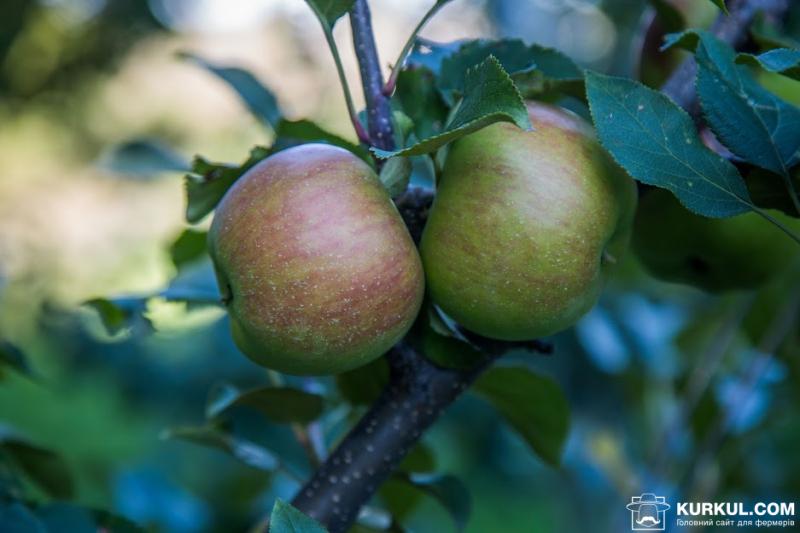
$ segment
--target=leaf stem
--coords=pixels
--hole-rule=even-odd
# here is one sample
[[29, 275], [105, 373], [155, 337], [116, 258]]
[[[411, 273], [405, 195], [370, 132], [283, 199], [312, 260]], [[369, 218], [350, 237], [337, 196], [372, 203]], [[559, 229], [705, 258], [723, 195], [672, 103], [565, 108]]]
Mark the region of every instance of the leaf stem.
[[333, 35], [332, 28], [325, 23], [325, 18], [323, 14], [317, 10], [313, 2], [309, 2], [309, 4], [315, 12], [315, 14], [320, 21], [325, 38], [334, 60], [338, 76], [344, 95], [349, 116], [359, 141], [363, 143], [369, 144], [369, 137], [358, 117], [353, 101], [352, 96], [335, 39]]
[[800, 197], [799, 197], [791, 175], [787, 171], [782, 174], [782, 176], [785, 182], [786, 188], [790, 197], [796, 212], [800, 215]]
[[768, 213], [767, 211], [756, 206], [752, 206], [752, 210], [770, 222], [781, 230], [799, 245], [800, 245], [800, 237], [791, 230], [785, 225], [781, 222]]
[[383, 88], [383, 94], [387, 96], [391, 95], [395, 89], [398, 76], [409, 54], [415, 43], [418, 34], [427, 23], [449, 0], [436, 0], [435, 4], [430, 8], [419, 22], [410, 35], [408, 39], [393, 66], [390, 76]]

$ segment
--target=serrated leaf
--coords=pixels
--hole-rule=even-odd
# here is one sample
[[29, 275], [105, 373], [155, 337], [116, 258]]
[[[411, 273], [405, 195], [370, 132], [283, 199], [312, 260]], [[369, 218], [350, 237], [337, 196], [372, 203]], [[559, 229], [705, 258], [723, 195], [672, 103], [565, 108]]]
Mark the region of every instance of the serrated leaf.
[[669, 37], [666, 46], [678, 45], [695, 52], [698, 69], [696, 85], [702, 108], [709, 124], [720, 141], [732, 152], [748, 162], [787, 177], [788, 169], [800, 160], [800, 109], [782, 100], [759, 85], [747, 69], [735, 64], [735, 53], [732, 48], [707, 32], [691, 30]]
[[231, 390], [225, 389], [224, 394], [208, 406], [207, 415], [213, 418], [218, 417], [227, 411], [235, 407], [247, 406], [257, 410], [273, 422], [282, 423], [296, 423], [307, 424], [318, 418], [323, 412], [324, 403], [321, 396], [290, 387], [267, 387], [231, 394]]
[[15, 345], [5, 340], [0, 340], [0, 372], [4, 366], [5, 367], [11, 368], [23, 375], [31, 376], [32, 372], [25, 353]]
[[239, 438], [212, 427], [181, 427], [168, 430], [162, 433], [162, 438], [183, 440], [204, 446], [218, 449], [236, 458], [243, 463], [259, 470], [272, 471], [278, 467], [279, 461], [276, 456], [265, 448], [251, 441]]
[[187, 198], [186, 218], [189, 223], [198, 223], [209, 213], [213, 210], [227, 191], [239, 177], [256, 164], [271, 154], [271, 149], [258, 146], [252, 149], [247, 160], [239, 166], [219, 163], [212, 163], [201, 157], [196, 157], [193, 163], [191, 173], [186, 176], [185, 183]]
[[467, 71], [465, 83], [465, 95], [450, 123], [442, 133], [425, 139], [410, 147], [394, 151], [386, 151], [373, 148], [373, 152], [379, 157], [387, 159], [396, 156], [419, 155], [432, 152], [450, 142], [493, 123], [501, 121], [513, 123], [526, 130], [531, 128], [527, 111], [521, 97], [514, 84], [497, 59], [490, 55], [486, 60]]
[[73, 491], [73, 481], [68, 468], [61, 456], [50, 450], [43, 448], [13, 434], [7, 430], [0, 428], [0, 453], [10, 458], [14, 464], [30, 479], [52, 497], [62, 499], [71, 498]]
[[326, 533], [327, 530], [320, 524], [291, 505], [277, 498], [272, 510], [270, 520], [269, 533]]
[[490, 57], [495, 57], [504, 71], [510, 75], [520, 74], [531, 70], [537, 66], [531, 55], [531, 49], [518, 39], [506, 39], [504, 40], [476, 40], [463, 42], [456, 52], [446, 57], [442, 60], [438, 78], [438, 87], [445, 101], [452, 106], [455, 102], [457, 94], [466, 94], [469, 69], [483, 63]]
[[178, 154], [161, 142], [153, 139], [134, 139], [113, 147], [102, 156], [100, 162], [101, 166], [116, 173], [137, 177], [147, 177], [166, 172], [184, 172], [189, 170], [189, 164], [184, 157]]
[[399, 156], [388, 159], [382, 168], [379, 175], [381, 182], [388, 192], [391, 197], [395, 197], [407, 189], [412, 171], [412, 167], [410, 159], [406, 157]]
[[311, 8], [317, 16], [321, 23], [332, 29], [337, 21], [352, 8], [354, 0], [306, 0], [306, 2]]
[[722, 218], [746, 212], [753, 206], [743, 180], [733, 164], [703, 146], [690, 116], [666, 96], [630, 79], [607, 76], [586, 71], [587, 95], [593, 120], [601, 143], [630, 175], [641, 182], [668, 189], [674, 193], [685, 207], [704, 216]]
[[560, 461], [561, 453], [568, 434], [569, 424], [569, 404], [559, 384], [550, 378], [536, 374], [529, 369], [522, 367], [493, 367], [486, 372], [476, 381], [473, 391], [491, 404], [537, 454], [548, 463], [556, 466]]
[[402, 480], [423, 493], [435, 499], [449, 513], [455, 524], [457, 531], [463, 531], [469, 519], [472, 505], [470, 492], [464, 483], [456, 477], [448, 474], [405, 474], [400, 473], [396, 477]]
[[250, 72], [242, 68], [217, 65], [191, 53], [183, 53], [179, 56], [204, 68], [217, 76], [228, 84], [238, 95], [252, 114], [260, 121], [275, 130], [282, 116], [277, 99], [273, 93], [266, 87]]
[[725, 0], [709, 0], [718, 7], [721, 11], [727, 15], [729, 14], [729, 13]]
[[795, 80], [800, 80], [800, 50], [784, 48], [776, 48], [758, 55], [743, 53], [738, 54], [736, 58], [736, 63], [757, 66], [767, 71], [781, 74]]
[[207, 232], [190, 229], [185, 229], [170, 246], [169, 251], [170, 256], [173, 263], [177, 269], [202, 258], [207, 255]]
[[585, 94], [583, 70], [567, 56], [558, 50], [534, 44], [528, 47], [528, 55], [537, 67], [529, 71], [522, 72], [512, 76], [524, 98], [545, 98], [553, 96], [559, 96], [563, 93], [583, 99]]

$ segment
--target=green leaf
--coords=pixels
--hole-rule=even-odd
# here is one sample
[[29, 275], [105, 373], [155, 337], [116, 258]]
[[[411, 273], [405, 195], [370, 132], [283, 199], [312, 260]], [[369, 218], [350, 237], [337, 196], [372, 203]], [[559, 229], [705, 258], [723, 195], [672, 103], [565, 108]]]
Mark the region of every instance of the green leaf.
[[553, 379], [539, 375], [524, 367], [495, 367], [490, 369], [476, 381], [473, 391], [489, 402], [543, 460], [555, 466], [560, 462], [562, 450], [568, 434], [569, 424], [569, 406], [561, 388]]
[[12, 434], [7, 430], [0, 428], [0, 453], [10, 458], [13, 464], [37, 485], [53, 498], [67, 499], [73, 495], [73, 482], [68, 468], [61, 456], [50, 450], [40, 447]]
[[26, 356], [16, 345], [4, 340], [0, 340], [0, 371], [5, 367], [10, 368], [24, 375], [32, 376], [32, 371]]
[[735, 53], [732, 48], [707, 32], [691, 30], [677, 35], [669, 35], [666, 46], [678, 45], [695, 52], [698, 68], [696, 85], [702, 108], [710, 126], [722, 143], [736, 155], [753, 164], [787, 177], [788, 169], [800, 160], [800, 109], [782, 100], [760, 86], [747, 69], [735, 64]]
[[466, 486], [455, 476], [444, 474], [400, 474], [396, 476], [418, 490], [438, 501], [450, 515], [454, 522], [457, 531], [464, 531], [471, 512], [471, 496]]
[[531, 53], [531, 49], [518, 39], [509, 39], [505, 40], [476, 40], [464, 42], [457, 51], [442, 60], [438, 80], [438, 86], [445, 101], [452, 106], [458, 94], [467, 94], [469, 69], [483, 63], [490, 57], [494, 57], [505, 72], [512, 76], [532, 70], [536, 65]]
[[728, 16], [729, 13], [725, 0], [709, 0], [713, 3], [724, 13]]
[[320, 524], [291, 505], [278, 498], [275, 503], [271, 514], [269, 530], [270, 533], [326, 533], [326, 529]]
[[671, 33], [681, 31], [686, 27], [686, 22], [682, 13], [668, 0], [649, 0], [650, 4], [656, 12], [657, 19], [664, 32]]
[[447, 118], [447, 107], [441, 97], [436, 86], [436, 80], [430, 69], [421, 66], [405, 69], [399, 73], [394, 98], [399, 104], [403, 111], [413, 122], [413, 131], [417, 138], [424, 138], [431, 137], [439, 133], [443, 128]]
[[436, 461], [432, 450], [421, 441], [408, 453], [398, 468], [398, 470], [410, 473], [423, 473], [432, 472], [436, 467]]
[[408, 186], [412, 170], [411, 160], [407, 157], [398, 156], [387, 160], [380, 172], [380, 180], [392, 198], [404, 192]]
[[[753, 167], [744, 177], [751, 197], [754, 203], [761, 208], [777, 209], [790, 216], [800, 217], [790, 198], [786, 193], [786, 186], [781, 176], [760, 168]], [[792, 179], [795, 190], [800, 190], [800, 165], [792, 169]]]
[[258, 146], [252, 149], [247, 160], [239, 166], [217, 163], [212, 163], [201, 157], [196, 157], [193, 163], [191, 173], [186, 176], [185, 181], [187, 200], [186, 218], [189, 223], [198, 223], [209, 213], [214, 209], [227, 191], [239, 177], [256, 164], [271, 154], [271, 149]]
[[276, 140], [271, 150], [276, 151], [301, 144], [312, 142], [322, 142], [343, 148], [353, 153], [369, 164], [373, 165], [372, 159], [366, 147], [354, 144], [341, 137], [331, 133], [325, 130], [309, 120], [300, 120], [294, 121], [283, 119], [276, 128]]
[[373, 152], [383, 159], [401, 155], [419, 155], [432, 152], [452, 141], [498, 121], [511, 122], [524, 129], [530, 129], [531, 127], [527, 111], [520, 95], [514, 84], [497, 59], [491, 56], [480, 64], [472, 68], [467, 69], [465, 85], [465, 95], [450, 123], [442, 133], [425, 139], [410, 147], [392, 152], [372, 148]]
[[641, 182], [668, 189], [676, 195], [683, 205], [692, 211], [705, 216], [721, 218], [743, 213], [751, 209], [752, 203], [743, 180], [733, 165], [704, 146], [689, 115], [666, 96], [630, 79], [607, 76], [586, 71], [587, 95], [593, 120], [601, 143], [630, 175]]
[[273, 93], [267, 88], [250, 72], [241, 68], [220, 66], [210, 62], [196, 55], [184, 52], [179, 56], [190, 61], [213, 73], [233, 88], [252, 114], [260, 121], [275, 130], [282, 116], [277, 99]]
[[528, 47], [528, 56], [535, 63], [536, 68], [512, 76], [524, 98], [547, 98], [558, 97], [563, 93], [583, 99], [585, 95], [583, 70], [574, 63], [569, 57], [557, 50], [534, 44]]
[[189, 170], [189, 164], [184, 157], [176, 153], [159, 141], [148, 139], [134, 139], [113, 147], [101, 157], [101, 166], [116, 173], [138, 177], [147, 177], [166, 172], [184, 172]]
[[337, 387], [345, 400], [354, 405], [371, 405], [382, 393], [389, 380], [389, 370], [385, 359], [381, 357], [374, 360], [368, 364], [347, 372], [340, 373], [335, 376]]
[[757, 66], [767, 71], [781, 74], [795, 80], [800, 80], [800, 50], [784, 48], [777, 48], [758, 55], [743, 53], [738, 54], [736, 58], [736, 63]]
[[207, 232], [190, 229], [185, 229], [172, 244], [169, 249], [171, 259], [175, 267], [179, 269], [187, 264], [197, 261], [207, 255]]
[[273, 471], [280, 465], [277, 457], [265, 448], [251, 441], [235, 437], [213, 427], [181, 427], [167, 430], [160, 435], [164, 439], [178, 439], [217, 449], [229, 454], [248, 466], [265, 471]]
[[268, 387], [232, 394], [231, 388], [223, 388], [223, 393], [216, 400], [211, 402], [207, 411], [207, 416], [215, 418], [235, 407], [245, 406], [256, 409], [273, 422], [282, 423], [298, 423], [307, 424], [318, 418], [323, 413], [324, 403], [321, 396], [290, 387]]
[[348, 12], [352, 7], [354, 0], [306, 0], [307, 3], [315, 13], [322, 24], [332, 29], [339, 18]]

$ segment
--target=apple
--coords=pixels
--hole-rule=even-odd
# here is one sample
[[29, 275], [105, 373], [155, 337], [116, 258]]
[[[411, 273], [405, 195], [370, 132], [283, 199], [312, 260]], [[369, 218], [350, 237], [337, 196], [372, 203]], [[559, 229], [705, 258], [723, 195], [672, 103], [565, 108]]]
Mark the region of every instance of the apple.
[[[694, 214], [682, 206], [672, 193], [664, 189], [653, 189], [643, 195], [635, 221], [633, 241], [633, 248], [640, 261], [651, 274], [662, 280], [687, 284], [712, 292], [756, 287], [785, 271], [800, 254], [800, 247], [779, 229], [758, 214], [751, 212], [725, 219], [711, 219]], [[769, 210], [769, 214], [794, 231], [800, 234], [800, 219], [792, 218], [777, 210]]]
[[459, 140], [450, 148], [420, 247], [429, 291], [434, 303], [464, 327], [484, 336], [502, 340], [528, 340], [555, 333], [572, 325], [597, 302], [606, 269], [620, 258], [627, 246], [636, 203], [636, 185], [598, 144], [588, 123], [565, 109], [539, 103], [528, 103], [528, 111], [535, 131], [524, 131], [511, 124], [497, 123]]
[[409, 330], [418, 312], [424, 294], [424, 275], [418, 252], [397, 210], [371, 167], [346, 150], [324, 144], [308, 144], [278, 152], [253, 167], [232, 186], [219, 203], [209, 234], [209, 247], [220, 287], [230, 315], [233, 338], [240, 349], [255, 362], [272, 369], [296, 375], [322, 375], [342, 372], [365, 364], [383, 354]]

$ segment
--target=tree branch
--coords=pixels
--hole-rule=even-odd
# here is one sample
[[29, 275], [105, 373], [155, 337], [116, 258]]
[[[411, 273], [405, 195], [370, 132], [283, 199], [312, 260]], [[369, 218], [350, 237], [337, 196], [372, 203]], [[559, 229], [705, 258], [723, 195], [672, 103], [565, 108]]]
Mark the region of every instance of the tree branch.
[[355, 0], [350, 16], [354, 45], [358, 61], [366, 105], [369, 137], [372, 146], [385, 150], [394, 150], [394, 140], [390, 102], [389, 98], [383, 93], [383, 81], [372, 27], [370, 11], [366, 0]]

